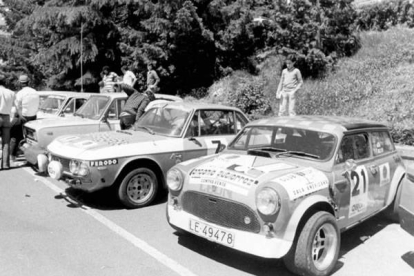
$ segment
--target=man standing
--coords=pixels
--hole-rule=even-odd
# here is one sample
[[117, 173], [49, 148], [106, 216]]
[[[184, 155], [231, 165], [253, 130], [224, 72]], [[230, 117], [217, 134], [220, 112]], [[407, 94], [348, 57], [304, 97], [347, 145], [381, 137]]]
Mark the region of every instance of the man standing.
[[154, 69], [153, 68], [152, 64], [148, 64], [147, 67], [148, 70], [147, 75], [147, 89], [151, 89], [154, 92], [158, 92], [158, 85], [160, 81], [160, 79], [158, 75]]
[[100, 84], [102, 88], [101, 91], [101, 93], [109, 93], [116, 92], [115, 86], [117, 82], [118, 78], [118, 75], [115, 73], [110, 71], [110, 70], [109, 66], [104, 66], [102, 70], [101, 77], [102, 75], [102, 80]]
[[279, 111], [279, 116], [283, 116], [286, 111], [287, 107], [287, 102], [289, 99], [289, 116], [295, 116], [296, 114], [295, 110], [296, 98], [296, 94], [298, 90], [299, 90], [303, 83], [302, 77], [299, 69], [294, 67], [295, 61], [293, 56], [289, 56], [286, 60], [286, 64], [287, 68], [283, 70], [281, 78], [276, 94], [276, 99], [282, 99], [281, 105]]
[[15, 96], [15, 92], [12, 91], [4, 87], [5, 81], [5, 76], [0, 74], [0, 129], [2, 141], [2, 161], [0, 164], [0, 169], [6, 170], [10, 168], [10, 158], [9, 154], [10, 146], [10, 126], [11, 128], [10, 119], [10, 115], [13, 105], [14, 107]]
[[129, 96], [121, 112], [120, 117], [120, 126], [122, 130], [129, 129], [135, 125], [135, 124], [145, 111], [146, 107], [150, 101], [149, 97], [145, 93], [141, 93], [134, 89], [128, 89], [125, 93]]
[[12, 121], [10, 149], [11, 161], [15, 162], [19, 144], [23, 137], [23, 125], [29, 121], [36, 120], [39, 107], [40, 99], [39, 95], [35, 89], [29, 87], [29, 79], [27, 75], [21, 75], [19, 78], [19, 82], [23, 89], [17, 92], [16, 97], [15, 103], [16, 109], [16, 114]]

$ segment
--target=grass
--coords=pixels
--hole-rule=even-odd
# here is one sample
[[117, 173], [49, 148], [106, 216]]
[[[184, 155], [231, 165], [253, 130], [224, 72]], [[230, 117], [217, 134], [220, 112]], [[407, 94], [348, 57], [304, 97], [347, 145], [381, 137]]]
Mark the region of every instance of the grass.
[[[391, 128], [396, 140], [401, 139], [403, 143], [414, 144], [414, 34], [414, 30], [402, 27], [396, 27], [383, 32], [373, 31], [360, 33], [362, 47], [353, 57], [340, 59], [333, 71], [322, 79], [306, 79], [303, 86], [298, 95], [297, 110], [298, 114], [315, 115], [340, 115], [352, 117], [359, 117], [384, 122]], [[264, 94], [267, 99], [271, 103], [273, 114], [277, 114], [278, 106], [275, 95], [281, 72], [281, 62], [279, 58], [274, 56], [269, 58], [261, 64], [259, 76], [252, 76], [243, 72], [238, 72], [215, 83], [209, 90], [209, 94], [203, 101], [228, 104], [227, 95], [238, 89], [242, 83], [248, 82], [255, 78], [259, 78], [265, 82]], [[406, 141], [400, 137], [409, 132], [411, 141]]]

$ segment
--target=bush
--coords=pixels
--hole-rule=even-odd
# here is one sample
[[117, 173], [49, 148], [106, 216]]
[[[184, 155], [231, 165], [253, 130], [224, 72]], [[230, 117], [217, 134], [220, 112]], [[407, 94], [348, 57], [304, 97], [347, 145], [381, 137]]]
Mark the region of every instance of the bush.
[[256, 119], [260, 118], [269, 114], [271, 110], [271, 106], [269, 102], [265, 96], [264, 98], [264, 82], [255, 78], [252, 82], [246, 83], [240, 86], [238, 90], [233, 93], [229, 95], [229, 100], [230, 104], [239, 108], [251, 119]]

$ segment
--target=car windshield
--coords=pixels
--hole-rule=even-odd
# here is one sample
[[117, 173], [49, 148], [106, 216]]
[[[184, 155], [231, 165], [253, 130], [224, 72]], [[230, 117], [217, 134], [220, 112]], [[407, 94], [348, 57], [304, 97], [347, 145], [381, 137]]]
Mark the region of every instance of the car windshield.
[[66, 98], [63, 96], [50, 95], [43, 101], [39, 108], [39, 110], [40, 110], [46, 113], [56, 114], [60, 109], [62, 105]]
[[149, 110], [139, 119], [138, 124], [138, 131], [146, 131], [154, 134], [158, 134], [167, 136], [172, 137], [179, 137], [183, 133], [185, 124], [189, 117], [190, 112], [187, 110], [179, 109], [178, 107], [174, 107], [162, 105]]
[[286, 156], [293, 156], [302, 158], [309, 158], [319, 160], [326, 160], [332, 157], [337, 141], [333, 135], [328, 133], [305, 129], [281, 126], [248, 126], [242, 130], [236, 138], [229, 144], [228, 149], [233, 150], [242, 150], [246, 151], [251, 150], [263, 152], [277, 157]]
[[107, 106], [110, 101], [110, 98], [106, 96], [91, 96], [74, 114], [74, 116], [79, 116], [83, 118], [87, 118], [95, 120], [98, 120], [102, 115], [105, 111]]

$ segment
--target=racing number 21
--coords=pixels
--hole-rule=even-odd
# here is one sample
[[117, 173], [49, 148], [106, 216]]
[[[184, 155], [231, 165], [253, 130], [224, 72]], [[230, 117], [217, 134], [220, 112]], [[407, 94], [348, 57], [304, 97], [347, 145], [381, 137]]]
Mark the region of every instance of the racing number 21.
[[366, 173], [364, 169], [362, 169], [357, 172], [358, 171], [352, 171], [350, 176], [352, 181], [356, 184], [353, 187], [351, 196], [353, 197], [358, 196], [361, 192], [361, 188], [363, 194], [366, 193], [367, 187], [367, 178]]

